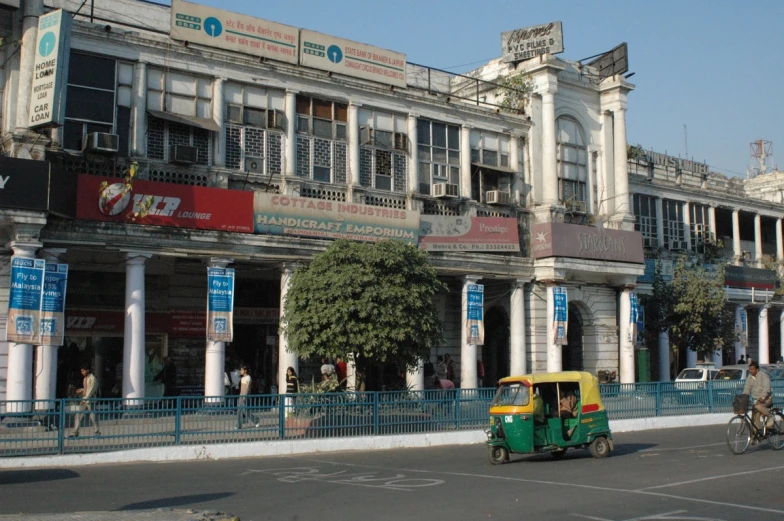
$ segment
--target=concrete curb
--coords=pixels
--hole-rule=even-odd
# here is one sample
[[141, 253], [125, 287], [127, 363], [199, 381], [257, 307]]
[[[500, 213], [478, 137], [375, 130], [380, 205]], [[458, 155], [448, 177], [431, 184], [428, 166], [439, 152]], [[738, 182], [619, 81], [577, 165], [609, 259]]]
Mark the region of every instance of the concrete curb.
[[[463, 445], [478, 444], [487, 440], [483, 430], [435, 433], [303, 440], [265, 441], [207, 445], [195, 445], [138, 449], [102, 453], [10, 458], [0, 459], [0, 469], [17, 469], [55, 467], [68, 467], [115, 463], [190, 461], [251, 457], [292, 455], [324, 452], [363, 451], [403, 448], [416, 448], [447, 445]], [[687, 416], [659, 417], [610, 421], [610, 428], [615, 433], [692, 426], [716, 425], [728, 422], [732, 414], [722, 413]]]

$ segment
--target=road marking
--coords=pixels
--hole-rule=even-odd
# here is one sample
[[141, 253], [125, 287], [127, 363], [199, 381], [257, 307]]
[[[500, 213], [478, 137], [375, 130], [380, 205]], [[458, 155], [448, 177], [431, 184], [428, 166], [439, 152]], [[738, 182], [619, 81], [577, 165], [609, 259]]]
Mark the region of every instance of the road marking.
[[[683, 521], [725, 521], [717, 518], [696, 517], [677, 515], [689, 512], [685, 510], [678, 510], [676, 511], [668, 512], [642, 517], [631, 518], [623, 521], [645, 521], [660, 520]], [[572, 516], [577, 517], [594, 520], [595, 521], [615, 521], [613, 520], [578, 514], [571, 514]], [[676, 515], [676, 518], [671, 516]]]
[[[331, 461], [318, 460], [307, 458], [295, 458], [302, 460], [334, 465], [341, 465], [360, 468], [369, 468], [394, 472], [405, 472], [435, 474], [448, 476], [482, 478], [488, 479], [547, 485], [553, 485], [559, 487], [569, 487], [595, 490], [614, 493], [622, 493], [636, 495], [643, 495], [681, 500], [688, 502], [694, 502], [762, 512], [784, 514], [784, 510], [780, 510], [767, 508], [687, 497], [648, 491], [651, 489], [623, 489], [564, 482], [557, 482], [502, 476], [430, 470], [412, 469], [399, 469]], [[725, 477], [782, 469], [782, 466], [769, 469], [763, 469], [724, 476]], [[703, 479], [717, 479], [712, 477]], [[695, 482], [703, 480], [692, 480]], [[668, 487], [676, 484], [669, 484]]]
[[364, 472], [349, 474], [344, 470], [328, 473], [322, 473], [319, 467], [295, 467], [293, 468], [263, 469], [249, 469], [239, 475], [264, 474], [274, 476], [278, 481], [288, 483], [300, 483], [304, 481], [314, 481], [366, 487], [409, 492], [416, 488], [435, 486], [444, 484], [444, 480], [432, 479], [410, 478], [396, 470], [395, 476], [378, 476], [379, 472]]
[[636, 491], [645, 491], [671, 487], [713, 480], [730, 478], [738, 476], [747, 475], [765, 472], [783, 470], [784, 466], [746, 471], [729, 474], [714, 476], [679, 482], [641, 488]]
[[691, 446], [676, 448], [653, 448], [643, 449], [637, 452], [643, 453], [648, 452], [654, 452], [677, 451], [695, 449], [710, 447], [723, 446], [727, 443], [715, 443], [713, 444]]

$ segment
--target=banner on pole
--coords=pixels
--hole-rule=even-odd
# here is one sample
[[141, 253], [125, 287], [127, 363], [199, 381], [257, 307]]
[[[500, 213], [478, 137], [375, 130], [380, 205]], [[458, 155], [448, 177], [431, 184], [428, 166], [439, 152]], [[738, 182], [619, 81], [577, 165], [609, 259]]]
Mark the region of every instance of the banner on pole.
[[554, 309], [553, 322], [554, 344], [559, 345], [567, 345], [568, 313], [567, 292], [566, 288], [556, 286], [552, 288], [553, 300], [553, 311]]
[[215, 342], [231, 342], [233, 338], [233, 316], [234, 282], [235, 276], [234, 269], [228, 268], [219, 268], [209, 267], [208, 272], [208, 295], [207, 318], [207, 340]]
[[638, 303], [638, 311], [636, 323], [637, 330], [636, 341], [637, 344], [640, 345], [644, 344], [644, 331], [645, 327], [644, 323], [645, 319], [644, 317], [645, 313], [645, 308]]
[[45, 261], [40, 259], [13, 257], [11, 264], [11, 284], [9, 298], [8, 318], [6, 330], [6, 341], [18, 343], [36, 343], [38, 339], [39, 325]]
[[40, 338], [39, 345], [63, 345], [65, 326], [65, 302], [67, 286], [68, 264], [46, 263], [45, 268], [43, 290], [41, 300], [39, 330]]
[[483, 345], [484, 341], [483, 306], [483, 298], [484, 286], [477, 284], [469, 284], [467, 287], [467, 312], [466, 335], [468, 344]]
[[629, 336], [628, 340], [633, 344], [636, 343], [637, 337], [638, 325], [639, 311], [639, 307], [636, 293], [632, 291], [629, 295], [630, 303], [629, 332]]
[[745, 309], [741, 309], [739, 313], [739, 319], [738, 330], [740, 342], [743, 347], [748, 347], [748, 321], [747, 312]]

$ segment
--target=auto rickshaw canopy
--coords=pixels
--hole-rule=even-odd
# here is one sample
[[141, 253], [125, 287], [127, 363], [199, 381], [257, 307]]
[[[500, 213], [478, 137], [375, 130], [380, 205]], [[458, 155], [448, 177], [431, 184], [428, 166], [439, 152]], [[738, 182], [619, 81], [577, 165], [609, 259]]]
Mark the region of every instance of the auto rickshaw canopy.
[[[503, 378], [498, 382], [499, 387], [517, 383], [521, 383], [527, 387], [532, 388], [539, 384], [575, 383], [579, 384], [581, 409], [583, 413], [600, 411], [604, 411], [605, 409], [601, 396], [597, 377], [590, 373], [581, 371], [566, 371], [564, 372], [538, 373], [516, 376], [511, 376]], [[529, 407], [533, 408], [533, 402]]]

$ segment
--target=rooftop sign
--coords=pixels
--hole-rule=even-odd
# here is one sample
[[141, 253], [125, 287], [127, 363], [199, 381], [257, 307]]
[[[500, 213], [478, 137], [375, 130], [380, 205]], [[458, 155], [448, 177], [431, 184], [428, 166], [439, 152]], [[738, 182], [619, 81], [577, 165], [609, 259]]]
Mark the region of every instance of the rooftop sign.
[[407, 84], [406, 75], [406, 55], [372, 46], [303, 29], [300, 33], [302, 43], [300, 50], [300, 65], [396, 86], [405, 88]]
[[558, 21], [501, 33], [503, 62], [514, 62], [527, 60], [543, 54], [555, 54], [564, 52], [562, 22]]
[[299, 32], [297, 28], [257, 18], [179, 0], [172, 0], [170, 37], [175, 39], [276, 60], [296, 64], [298, 59]]

